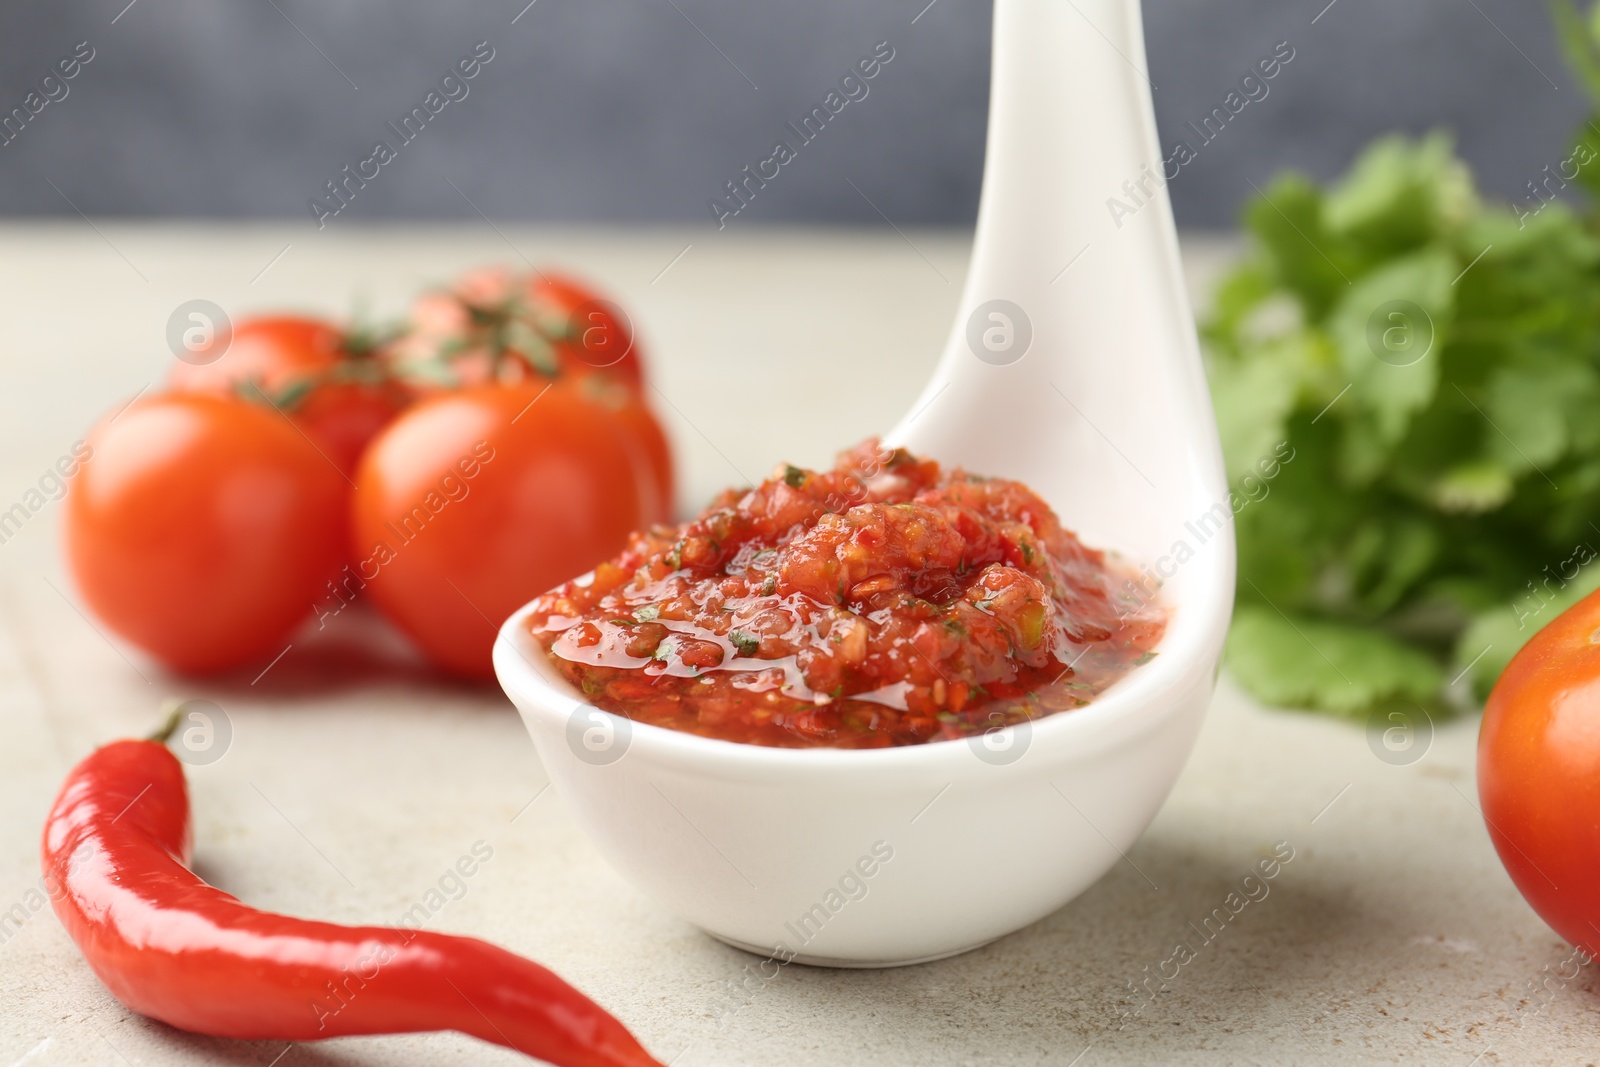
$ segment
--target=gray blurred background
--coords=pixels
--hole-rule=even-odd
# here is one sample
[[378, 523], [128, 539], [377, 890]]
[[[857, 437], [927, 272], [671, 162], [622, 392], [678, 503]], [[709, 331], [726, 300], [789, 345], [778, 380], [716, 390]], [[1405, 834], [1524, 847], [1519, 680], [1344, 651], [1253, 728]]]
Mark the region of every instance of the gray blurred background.
[[[897, 224], [963, 224], [975, 215], [987, 97], [989, 4], [967, 0], [823, 0], [783, 5], [707, 0], [503, 0], [431, 4], [418, 0], [235, 0], [85, 0], [73, 4], [25, 0], [0, 7], [0, 113], [9, 113], [77, 42], [88, 41], [95, 57], [0, 150], [0, 214], [300, 218], [315, 226], [307, 201], [344, 167], [369, 157], [386, 124], [412, 109], [478, 41], [489, 41], [495, 57], [328, 226], [392, 218], [715, 223], [706, 203], [745, 163], [756, 164], [875, 42], [888, 40], [896, 51], [863, 100], [851, 104], [730, 227], [801, 221], [883, 224], [867, 197]], [[1181, 225], [1229, 226], [1250, 189], [1285, 167], [1331, 177], [1376, 133], [1451, 128], [1488, 194], [1508, 201], [1526, 181], [1565, 156], [1570, 132], [1588, 110], [1580, 84], [1562, 67], [1542, 4], [1522, 0], [1146, 0], [1149, 60], [1164, 143], [1217, 106], [1253, 64], [1286, 39], [1296, 58], [1171, 187]]]

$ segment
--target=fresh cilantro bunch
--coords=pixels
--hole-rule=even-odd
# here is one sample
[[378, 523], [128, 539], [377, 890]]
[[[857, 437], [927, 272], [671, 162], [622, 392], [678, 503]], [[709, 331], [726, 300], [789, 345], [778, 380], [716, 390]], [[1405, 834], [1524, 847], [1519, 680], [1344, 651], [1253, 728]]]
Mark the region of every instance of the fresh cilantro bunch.
[[[1245, 212], [1252, 251], [1223, 281], [1202, 334], [1230, 478], [1264, 477], [1263, 456], [1289, 457], [1238, 512], [1239, 600], [1226, 656], [1235, 678], [1264, 703], [1356, 716], [1396, 703], [1446, 713], [1481, 700], [1515, 651], [1538, 629], [1600, 583], [1600, 252], [1595, 222], [1559, 202], [1485, 205], [1445, 134], [1420, 139], [1388, 137], [1369, 147], [1344, 178], [1326, 190], [1294, 174], [1278, 179]], [[1556, 13], [1571, 60], [1600, 100], [1600, 29], [1563, 0]], [[1586, 126], [1580, 136], [1593, 153], [1574, 180], [1600, 189], [1600, 130]], [[1571, 158], [1574, 146], [1552, 146], [1551, 162]]]

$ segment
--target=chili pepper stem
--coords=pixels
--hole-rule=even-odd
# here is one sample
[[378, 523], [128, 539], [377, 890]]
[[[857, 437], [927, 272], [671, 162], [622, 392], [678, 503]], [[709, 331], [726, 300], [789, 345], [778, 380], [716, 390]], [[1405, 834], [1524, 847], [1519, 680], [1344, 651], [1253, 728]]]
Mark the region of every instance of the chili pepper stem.
[[144, 738], [148, 741], [164, 744], [172, 737], [183, 717], [182, 713], [183, 701], [175, 699], [169, 699], [162, 703], [162, 711], [165, 715], [162, 725], [154, 732]]

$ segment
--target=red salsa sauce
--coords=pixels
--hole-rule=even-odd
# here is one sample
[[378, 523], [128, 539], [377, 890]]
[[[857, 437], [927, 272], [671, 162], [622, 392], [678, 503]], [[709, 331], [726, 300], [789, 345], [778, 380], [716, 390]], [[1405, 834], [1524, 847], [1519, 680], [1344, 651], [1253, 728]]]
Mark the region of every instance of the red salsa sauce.
[[1081, 543], [1036, 494], [1018, 482], [981, 477], [869, 441], [844, 454], [828, 472], [784, 467], [754, 489], [724, 491], [692, 522], [635, 533], [621, 556], [537, 599], [529, 628], [563, 674], [597, 707], [643, 722], [713, 738], [777, 747], [876, 748], [955, 739], [1083, 706], [1125, 673], [1154, 657], [1166, 616], [1113, 560]]

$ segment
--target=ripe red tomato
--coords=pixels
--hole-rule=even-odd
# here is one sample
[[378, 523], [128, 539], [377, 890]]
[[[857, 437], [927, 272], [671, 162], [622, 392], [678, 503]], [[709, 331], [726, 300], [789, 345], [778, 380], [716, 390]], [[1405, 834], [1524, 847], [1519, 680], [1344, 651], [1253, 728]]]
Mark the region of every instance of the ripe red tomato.
[[565, 366], [603, 370], [636, 391], [643, 390], [643, 356], [637, 349], [637, 341], [625, 312], [618, 305], [571, 278], [545, 270], [526, 279], [528, 299], [534, 306], [547, 308], [567, 323], [567, 337], [556, 345]]
[[400, 364], [414, 368], [447, 363], [455, 379], [467, 385], [535, 379], [545, 380], [599, 375], [617, 381], [638, 394], [644, 389], [643, 357], [627, 316], [620, 306], [574, 280], [548, 270], [516, 275], [502, 266], [467, 271], [446, 288], [422, 294], [412, 305], [409, 331], [391, 350]]
[[672, 522], [674, 515], [676, 484], [670, 443], [656, 418], [640, 394], [605, 376], [592, 375], [574, 381], [571, 385], [587, 398], [612, 412], [633, 438], [637, 454], [642, 456], [648, 467], [649, 476], [640, 478], [645, 504], [645, 524]]
[[1478, 746], [1478, 782], [1483, 814], [1498, 855], [1523, 897], [1560, 936], [1594, 956], [1600, 947], [1600, 824], [1600, 624], [1599, 591], [1585, 598], [1541, 630], [1521, 649], [1499, 679], [1486, 705]]
[[279, 653], [343, 558], [348, 488], [343, 478], [282, 415], [256, 403], [196, 394], [168, 394], [139, 401], [98, 425], [88, 438], [94, 460], [84, 465], [66, 502], [64, 527], [67, 561], [83, 597], [95, 614], [114, 631], [178, 672], [207, 673], [260, 662]]
[[410, 396], [402, 386], [388, 379], [377, 356], [350, 347], [348, 338], [332, 325], [319, 320], [295, 316], [270, 316], [243, 320], [233, 326], [230, 345], [218, 360], [205, 364], [175, 363], [169, 376], [169, 385], [176, 391], [235, 395], [250, 382], [285, 409], [318, 447], [348, 476], [352, 475], [368, 442], [409, 402]]
[[439, 667], [469, 678], [492, 679], [491, 650], [499, 624], [527, 600], [616, 553], [647, 516], [640, 471], [649, 472], [623, 422], [564, 382], [550, 387], [526, 383], [475, 387], [436, 395], [413, 406], [373, 441], [357, 474], [352, 513], [352, 567], [379, 606]]

